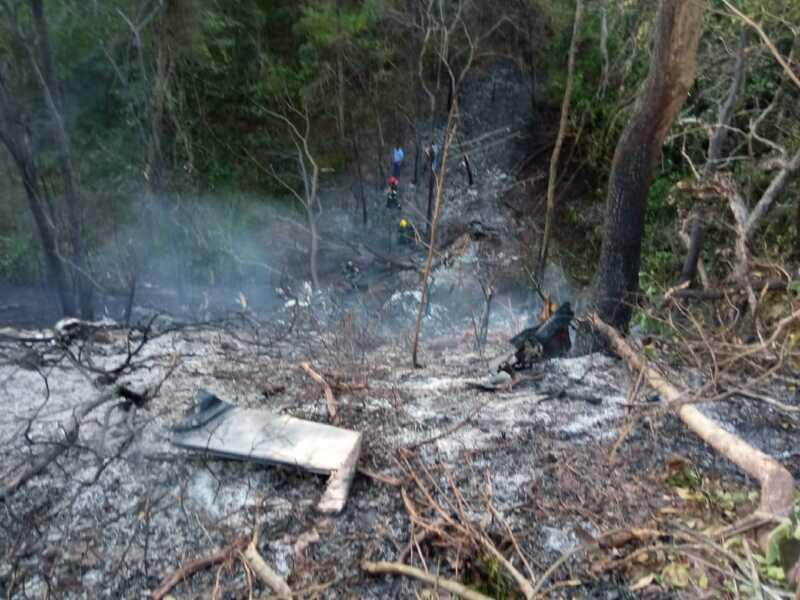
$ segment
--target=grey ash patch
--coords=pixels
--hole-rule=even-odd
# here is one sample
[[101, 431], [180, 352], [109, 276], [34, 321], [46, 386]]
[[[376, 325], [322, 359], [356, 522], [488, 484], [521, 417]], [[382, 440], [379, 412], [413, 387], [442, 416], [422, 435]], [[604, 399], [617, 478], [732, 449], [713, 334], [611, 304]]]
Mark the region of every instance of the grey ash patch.
[[[521, 542], [527, 553], [543, 568], [575, 540], [576, 533], [639, 523], [660, 506], [659, 477], [668, 456], [677, 451], [708, 471], [743, 479], [668, 416], [652, 427], [639, 422], [619, 449], [620, 463], [610, 464], [607, 453], [624, 423], [630, 377], [619, 360], [600, 354], [540, 362], [529, 375], [542, 375], [506, 391], [480, 392], [467, 384], [486, 375], [487, 368], [467, 337], [436, 338], [422, 344], [423, 370], [410, 368], [408, 348], [394, 340], [377, 340], [360, 354], [340, 353], [340, 334], [297, 332], [267, 348], [249, 344], [244, 332], [231, 329], [195, 328], [158, 337], [147, 345], [137, 368], [122, 380], [138, 391], [155, 384], [175, 365], [157, 397], [146, 407], [130, 412], [102, 407], [90, 414], [80, 428], [79, 443], [7, 501], [0, 513], [0, 553], [9, 559], [0, 568], [0, 586], [10, 586], [12, 578], [24, 577], [29, 594], [43, 593], [49, 584], [61, 597], [138, 598], [189, 559], [205, 556], [257, 527], [261, 534], [260, 553], [296, 587], [334, 581], [326, 597], [401, 598], [413, 596], [419, 585], [403, 578], [365, 577], [358, 567], [362, 560], [396, 560], [408, 543], [411, 525], [398, 489], [364, 476], [357, 476], [343, 514], [323, 519], [313, 508], [325, 487], [325, 478], [289, 469], [208, 458], [170, 446], [166, 428], [179, 419], [201, 386], [232, 403], [327, 422], [322, 390], [297, 367], [305, 359], [331, 379], [365, 377], [369, 387], [355, 392], [337, 391], [341, 425], [365, 432], [361, 467], [394, 478], [401, 477], [399, 458], [412, 455], [415, 466], [427, 468], [445, 490], [449, 471], [469, 505], [468, 518], [495, 527], [483, 504], [486, 496], [514, 530], [527, 532]], [[95, 396], [94, 382], [68, 363], [57, 363], [38, 373], [11, 363], [0, 367], [0, 390], [5, 400], [0, 426], [5, 482], [48, 447], [45, 442], [63, 439], [63, 428], [73, 409]], [[778, 429], [784, 417], [750, 404], [732, 403], [705, 408], [772, 454], [792, 453], [792, 432]], [[125, 332], [119, 330], [94, 358], [96, 365], [112, 366], [124, 358]], [[175, 589], [178, 596], [204, 595], [214, 584], [215, 570], [199, 573]], [[509, 349], [501, 338], [491, 337], [486, 356], [500, 356]], [[225, 585], [230, 594], [244, 593], [242, 578], [226, 574]], [[314, 530], [320, 537], [298, 554], [294, 544]], [[443, 551], [425, 546], [433, 561]]]

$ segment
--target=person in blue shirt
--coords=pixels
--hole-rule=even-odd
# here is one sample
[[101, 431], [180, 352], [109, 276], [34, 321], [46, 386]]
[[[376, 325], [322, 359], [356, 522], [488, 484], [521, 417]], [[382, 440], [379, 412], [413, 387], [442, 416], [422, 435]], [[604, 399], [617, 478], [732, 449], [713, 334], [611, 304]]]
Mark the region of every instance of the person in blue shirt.
[[398, 146], [394, 148], [393, 153], [392, 174], [394, 178], [399, 178], [401, 164], [404, 158], [404, 152], [402, 147]]

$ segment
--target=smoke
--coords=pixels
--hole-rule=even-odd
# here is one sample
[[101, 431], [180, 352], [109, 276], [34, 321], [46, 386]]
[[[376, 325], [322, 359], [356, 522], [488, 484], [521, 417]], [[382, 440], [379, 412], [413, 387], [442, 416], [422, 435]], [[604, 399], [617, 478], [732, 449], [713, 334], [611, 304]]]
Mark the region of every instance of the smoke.
[[298, 242], [292, 243], [292, 231], [298, 221], [296, 211], [282, 199], [232, 194], [223, 196], [141, 198], [131, 202], [120, 221], [109, 227], [109, 233], [94, 249], [94, 270], [105, 293], [100, 303], [102, 311], [111, 318], [120, 319], [132, 292], [134, 305], [147, 311], [158, 311], [193, 320], [217, 318], [231, 312], [246, 310], [266, 314], [281, 303], [275, 291], [296, 267], [293, 261]]

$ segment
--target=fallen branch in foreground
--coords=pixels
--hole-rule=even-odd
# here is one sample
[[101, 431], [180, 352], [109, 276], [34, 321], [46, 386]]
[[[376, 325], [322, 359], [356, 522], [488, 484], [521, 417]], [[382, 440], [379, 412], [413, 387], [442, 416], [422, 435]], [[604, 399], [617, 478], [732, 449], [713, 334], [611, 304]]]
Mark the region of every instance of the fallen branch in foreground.
[[284, 599], [292, 597], [292, 591], [284, 579], [267, 564], [256, 548], [257, 540], [257, 536], [254, 536], [252, 540], [243, 553], [243, 555], [248, 565], [263, 583], [264, 583], [277, 594], [278, 598]]
[[[775, 460], [746, 442], [736, 435], [725, 430], [699, 410], [695, 405], [684, 402], [686, 393], [680, 391], [655, 369], [647, 364], [621, 336], [618, 332], [594, 314], [590, 318], [593, 328], [607, 340], [614, 351], [627, 362], [632, 369], [643, 372], [649, 384], [665, 398], [669, 404], [674, 406], [678, 415], [685, 425], [724, 457], [731, 461], [760, 484], [760, 502], [752, 516], [767, 519], [773, 524], [785, 521], [791, 514], [794, 498], [794, 480], [790, 472]], [[800, 560], [785, 570], [787, 581], [796, 585], [800, 579]], [[761, 547], [766, 552], [771, 527], [765, 527], [758, 530], [758, 540]]]
[[436, 587], [447, 591], [467, 600], [491, 600], [490, 597], [470, 589], [459, 583], [430, 574], [416, 568], [399, 563], [383, 562], [373, 562], [365, 561], [361, 563], [361, 568], [368, 573], [373, 574], [393, 574], [409, 576], [418, 579]]
[[331, 387], [323, 377], [311, 367], [310, 363], [304, 361], [300, 366], [312, 379], [323, 386], [327, 407], [328, 414], [332, 423], [336, 419], [337, 413], [337, 403]]
[[163, 581], [159, 588], [152, 593], [151, 600], [161, 600], [176, 586], [182, 581], [190, 577], [200, 571], [208, 568], [216, 564], [224, 562], [233, 557], [238, 553], [245, 549], [249, 542], [249, 537], [243, 536], [236, 539], [230, 544], [221, 550], [209, 556], [203, 558], [187, 561], [174, 573]]

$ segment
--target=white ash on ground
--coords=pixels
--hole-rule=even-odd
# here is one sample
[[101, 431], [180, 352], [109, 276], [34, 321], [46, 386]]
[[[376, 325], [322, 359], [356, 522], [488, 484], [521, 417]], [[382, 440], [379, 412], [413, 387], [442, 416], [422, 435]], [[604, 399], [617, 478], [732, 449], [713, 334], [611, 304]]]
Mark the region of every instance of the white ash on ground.
[[[429, 470], [444, 494], [452, 481], [466, 502], [465, 516], [486, 527], [497, 526], [485, 506], [486, 497], [518, 536], [523, 549], [542, 568], [576, 542], [576, 530], [594, 532], [642, 517], [661, 502], [635, 481], [610, 483], [615, 467], [607, 462], [608, 449], [624, 426], [630, 378], [621, 362], [601, 354], [541, 362], [529, 375], [541, 375], [504, 391], [480, 392], [468, 384], [487, 375], [486, 365], [465, 337], [433, 340], [421, 350], [426, 369], [412, 369], [408, 350], [389, 340], [378, 340], [373, 348], [353, 353], [338, 335], [290, 332], [279, 341], [254, 337], [252, 328], [191, 326], [151, 338], [117, 380], [140, 393], [163, 382], [156, 397], [142, 407], [110, 402], [85, 415], [76, 442], [38, 474], [7, 497], [0, 507], [0, 588], [5, 596], [23, 590], [31, 597], [140, 598], [188, 560], [209, 555], [238, 537], [260, 531], [260, 553], [297, 590], [328, 583], [320, 597], [411, 598], [421, 585], [401, 578], [368, 578], [358, 567], [362, 560], [396, 560], [409, 543], [409, 517], [398, 488], [358, 475], [342, 515], [322, 518], [313, 508], [325, 488], [326, 478], [295, 470], [201, 456], [171, 446], [167, 427], [178, 421], [202, 388], [232, 403], [318, 421], [328, 421], [322, 390], [298, 366], [308, 359], [335, 387], [341, 426], [364, 432], [361, 467], [391, 479], [403, 478], [402, 459]], [[4, 403], [0, 421], [0, 442], [5, 457], [0, 478], [4, 487], [55, 444], [64, 443], [72, 412], [99, 394], [98, 373], [125, 363], [128, 331], [112, 327], [104, 344], [78, 340], [70, 349], [83, 368], [74, 365], [57, 344], [17, 344], [38, 356], [37, 365], [12, 358], [0, 365], [0, 391]], [[249, 583], [242, 569], [233, 565], [199, 572], [175, 588], [179, 597], [206, 596], [218, 577], [227, 597], [246, 597]], [[623, 450], [651, 477], [667, 454], [642, 426]], [[484, 355], [502, 355], [509, 348], [493, 337]], [[710, 455], [696, 443], [687, 450], [701, 459]], [[673, 447], [687, 442], [680, 430], [673, 432]], [[447, 551], [423, 547], [430, 558]], [[367, 382], [348, 393], [345, 383]]]

